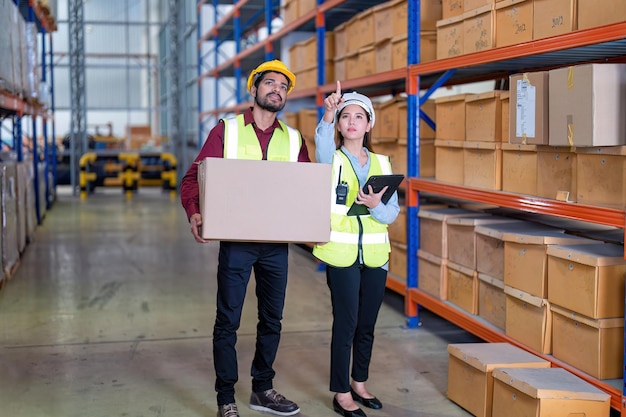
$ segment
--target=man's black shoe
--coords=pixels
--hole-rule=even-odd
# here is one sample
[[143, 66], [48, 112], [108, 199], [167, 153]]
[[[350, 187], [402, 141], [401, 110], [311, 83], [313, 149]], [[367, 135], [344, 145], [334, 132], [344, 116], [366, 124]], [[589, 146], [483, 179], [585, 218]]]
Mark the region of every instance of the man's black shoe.
[[251, 409], [258, 411], [262, 411], [282, 416], [290, 416], [298, 413], [300, 410], [296, 403], [287, 399], [282, 395], [273, 389], [271, 389], [261, 392], [252, 392], [249, 405]]
[[352, 389], [351, 388], [351, 393], [354, 400], [358, 402], [359, 402], [366, 407], [373, 409], [381, 409], [382, 407], [382, 403], [376, 397], [372, 398], [364, 398], [359, 395]]

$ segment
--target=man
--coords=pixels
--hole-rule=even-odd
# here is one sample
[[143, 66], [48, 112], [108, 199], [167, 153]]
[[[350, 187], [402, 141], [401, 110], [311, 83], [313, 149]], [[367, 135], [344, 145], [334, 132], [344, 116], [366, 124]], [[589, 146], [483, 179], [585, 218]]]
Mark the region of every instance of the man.
[[[288, 247], [287, 243], [243, 242], [222, 241], [219, 248], [217, 307], [213, 336], [213, 352], [216, 377], [215, 388], [217, 393], [218, 417], [238, 417], [234, 386], [238, 379], [237, 359], [235, 345], [248, 282], [253, 268], [255, 273], [258, 316], [256, 347], [251, 369], [252, 383], [250, 407], [255, 410], [286, 416], [298, 413], [301, 409], [294, 403], [273, 389], [274, 372], [273, 367], [280, 339], [281, 323], [287, 281]], [[181, 201], [189, 220], [193, 237], [200, 243], [209, 242], [200, 236], [202, 220], [199, 208], [199, 194], [197, 177], [198, 163], [206, 157], [221, 157], [226, 158], [310, 162], [306, 146], [298, 131], [277, 120], [277, 113], [284, 108], [287, 96], [295, 84], [295, 75], [280, 61], [275, 60], [262, 63], [252, 71], [248, 79], [248, 89], [254, 100], [254, 105], [239, 116], [221, 120], [211, 131], [197, 157], [183, 178], [180, 187]]]

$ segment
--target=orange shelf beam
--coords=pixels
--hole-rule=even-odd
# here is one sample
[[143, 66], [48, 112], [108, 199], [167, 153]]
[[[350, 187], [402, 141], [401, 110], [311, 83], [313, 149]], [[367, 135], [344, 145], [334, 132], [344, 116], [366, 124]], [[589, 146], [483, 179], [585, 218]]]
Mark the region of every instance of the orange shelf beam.
[[496, 48], [484, 51], [414, 65], [410, 67], [409, 72], [411, 77], [444, 71], [457, 68], [469, 67], [484, 64], [536, 55], [579, 47], [620, 40], [626, 38], [626, 21], [614, 24], [590, 29], [580, 30], [557, 36], [504, 47]]
[[411, 191], [424, 191], [456, 198], [480, 202], [520, 210], [562, 217], [616, 227], [624, 228], [626, 221], [626, 215], [624, 210], [620, 210], [565, 202], [532, 196], [470, 188], [463, 186], [438, 182], [433, 180], [428, 180], [420, 178], [410, 178], [409, 182]]

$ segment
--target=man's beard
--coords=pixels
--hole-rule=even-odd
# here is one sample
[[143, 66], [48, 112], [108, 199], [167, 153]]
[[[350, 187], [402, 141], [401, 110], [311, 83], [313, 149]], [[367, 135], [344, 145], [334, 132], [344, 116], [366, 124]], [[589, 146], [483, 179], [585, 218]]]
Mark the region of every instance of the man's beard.
[[281, 101], [278, 103], [274, 103], [269, 101], [269, 100], [266, 95], [263, 100], [259, 99], [259, 98], [258, 94], [255, 98], [255, 100], [256, 104], [261, 108], [265, 110], [270, 111], [275, 113], [280, 111], [284, 108], [285, 104], [285, 101]]

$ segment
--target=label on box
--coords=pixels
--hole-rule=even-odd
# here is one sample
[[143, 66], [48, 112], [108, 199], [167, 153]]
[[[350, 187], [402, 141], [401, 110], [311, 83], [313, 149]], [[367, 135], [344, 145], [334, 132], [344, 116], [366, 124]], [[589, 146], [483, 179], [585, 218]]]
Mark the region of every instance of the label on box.
[[525, 79], [517, 80], [517, 92], [516, 115], [516, 137], [526, 137], [535, 138], [535, 125], [536, 103], [536, 88], [531, 85], [529, 81]]

